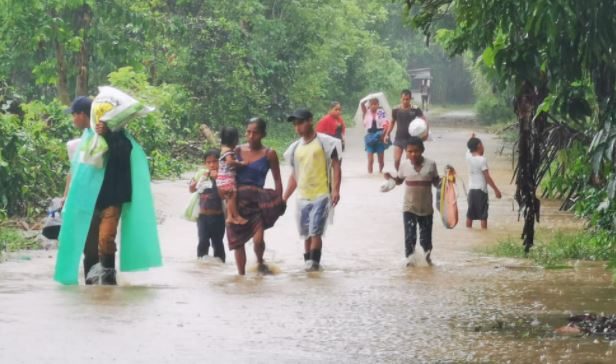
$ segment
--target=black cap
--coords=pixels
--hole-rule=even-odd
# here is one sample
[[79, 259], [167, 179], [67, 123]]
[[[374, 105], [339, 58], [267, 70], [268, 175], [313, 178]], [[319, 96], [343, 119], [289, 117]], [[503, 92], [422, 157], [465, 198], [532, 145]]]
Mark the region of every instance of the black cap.
[[93, 101], [89, 98], [85, 96], [80, 96], [75, 98], [71, 105], [71, 106], [68, 110], [69, 113], [80, 113], [82, 112], [88, 115], [90, 115], [91, 106]]
[[313, 114], [308, 110], [306, 109], [296, 109], [292, 114], [287, 117], [287, 121], [291, 122], [296, 121], [305, 121], [313, 118]]

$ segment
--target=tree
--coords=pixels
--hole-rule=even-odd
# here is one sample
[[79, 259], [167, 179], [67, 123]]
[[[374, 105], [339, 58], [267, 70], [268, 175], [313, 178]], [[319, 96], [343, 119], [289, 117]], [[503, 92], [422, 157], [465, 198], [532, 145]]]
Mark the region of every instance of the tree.
[[[614, 116], [616, 109], [615, 90], [616, 64], [612, 57], [616, 44], [616, 21], [611, 15], [616, 9], [615, 2], [597, 0], [582, 2], [571, 0], [537, 0], [520, 2], [511, 0], [405, 0], [415, 26], [421, 28], [426, 36], [437, 38], [452, 55], [469, 50], [480, 56], [482, 61], [503, 87], [511, 83], [516, 91], [514, 107], [519, 123], [518, 164], [516, 171], [516, 199], [525, 218], [523, 236], [526, 252], [534, 243], [534, 222], [539, 219], [539, 201], [536, 196], [536, 189], [554, 157], [554, 150], [568, 145], [557, 140], [547, 146], [543, 142], [561, 126], [573, 125], [586, 130], [594, 140], [591, 147], [593, 170], [607, 193], [606, 203], [613, 205], [616, 192], [616, 137]], [[453, 19], [456, 25], [448, 29], [437, 29], [443, 20]]]

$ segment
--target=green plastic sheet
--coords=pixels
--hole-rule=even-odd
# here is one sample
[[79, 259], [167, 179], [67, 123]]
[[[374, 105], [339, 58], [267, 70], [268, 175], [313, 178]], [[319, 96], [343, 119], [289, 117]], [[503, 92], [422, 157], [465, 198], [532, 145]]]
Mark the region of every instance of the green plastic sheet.
[[[136, 271], [161, 266], [162, 260], [157, 229], [157, 224], [151, 190], [149, 169], [145, 154], [141, 146], [129, 135], [132, 144], [131, 161], [132, 201], [122, 205], [120, 242], [119, 246], [120, 254], [120, 271]], [[63, 222], [59, 237], [59, 247], [56, 264], [54, 279], [63, 284], [77, 284], [80, 263], [96, 202], [104, 177], [105, 169], [78, 162], [79, 154], [77, 154], [72, 162], [72, 179], [63, 214]], [[94, 132], [87, 128], [82, 135], [82, 143], [86, 143], [89, 139], [94, 137]]]

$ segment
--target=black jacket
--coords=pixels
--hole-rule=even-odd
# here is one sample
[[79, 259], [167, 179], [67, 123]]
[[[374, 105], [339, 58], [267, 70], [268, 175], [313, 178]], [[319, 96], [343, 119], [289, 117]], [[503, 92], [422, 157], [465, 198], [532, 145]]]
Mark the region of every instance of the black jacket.
[[96, 209], [103, 209], [110, 206], [121, 206], [123, 203], [131, 201], [132, 191], [130, 156], [132, 149], [132, 144], [122, 130], [114, 132], [108, 132], [104, 137], [109, 147], [106, 157], [107, 163], [103, 183], [96, 204]]

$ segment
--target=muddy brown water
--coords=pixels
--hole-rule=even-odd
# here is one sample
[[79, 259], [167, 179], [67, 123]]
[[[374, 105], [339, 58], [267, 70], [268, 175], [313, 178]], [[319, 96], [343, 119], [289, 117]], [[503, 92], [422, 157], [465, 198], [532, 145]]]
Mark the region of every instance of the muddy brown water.
[[[569, 313], [616, 312], [616, 290], [602, 264], [575, 264], [572, 270], [544, 270], [522, 260], [496, 258], [483, 255], [478, 249], [495, 244], [498, 239], [519, 236], [522, 227], [513, 208], [510, 160], [495, 153], [501, 146], [493, 136], [478, 132], [486, 147], [490, 170], [504, 194], [502, 201], [491, 197], [489, 231], [467, 230], [462, 221], [454, 230], [446, 230], [435, 215], [433, 266], [404, 267], [401, 205], [403, 188], [384, 193], [378, 191], [382, 176], [366, 174], [361, 130], [351, 129], [344, 158], [341, 202], [325, 238], [322, 273], [303, 273], [302, 245], [295, 230], [293, 201], [286, 215], [266, 234], [266, 257], [277, 273], [263, 278], [255, 273], [253, 256], [249, 257], [252, 268], [246, 277], [236, 277], [232, 253], [224, 266], [213, 260], [196, 260], [196, 226], [178, 218], [189, 197], [186, 180], [152, 183], [161, 220], [159, 228], [165, 267], [147, 272], [120, 274], [118, 287], [60, 286], [52, 280], [55, 251], [19, 252], [0, 265], [0, 363], [109, 363], [266, 362], [441, 362], [548, 363], [615, 362], [616, 343], [600, 337], [556, 336], [553, 329], [564, 324]], [[434, 119], [433, 141], [426, 143], [426, 156], [436, 160], [440, 172], [447, 162], [457, 167], [460, 177], [466, 180], [465, 143], [473, 127]], [[569, 215], [557, 211], [558, 203], [544, 202], [543, 228], [561, 230], [582, 228], [580, 222]], [[460, 185], [459, 208], [463, 218], [467, 204]], [[392, 170], [393, 158], [389, 149], [385, 169]], [[289, 170], [283, 169], [284, 182]]]

